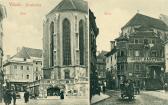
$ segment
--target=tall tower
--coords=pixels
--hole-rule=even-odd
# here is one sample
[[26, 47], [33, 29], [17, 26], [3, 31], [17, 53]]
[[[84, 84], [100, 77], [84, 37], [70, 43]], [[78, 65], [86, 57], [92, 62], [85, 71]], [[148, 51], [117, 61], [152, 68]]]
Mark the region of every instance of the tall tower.
[[4, 80], [3, 76], [4, 78], [3, 73], [2, 61], [3, 55], [3, 40], [2, 42], [3, 37], [3, 33], [2, 22], [5, 17], [6, 19], [7, 13], [6, 15], [6, 10], [4, 6], [0, 4], [0, 104], [2, 101], [2, 94], [3, 96], [2, 92], [3, 94], [2, 85]]
[[44, 78], [48, 79], [52, 79], [56, 80], [58, 84], [54, 84], [59, 87], [60, 84], [65, 86], [66, 87], [66, 91], [73, 90], [77, 92], [79, 94], [85, 94], [88, 92], [84, 92], [88, 86], [85, 86], [89, 84], [83, 84], [84, 81], [88, 81], [88, 55], [89, 57], [88, 50], [88, 6], [87, 2], [86, 2], [82, 0], [62, 0], [59, 4], [46, 15], [46, 19], [45, 19], [43, 27], [44, 27], [43, 42], [43, 51], [44, 49], [43, 57], [44, 59], [43, 64], [44, 74]]

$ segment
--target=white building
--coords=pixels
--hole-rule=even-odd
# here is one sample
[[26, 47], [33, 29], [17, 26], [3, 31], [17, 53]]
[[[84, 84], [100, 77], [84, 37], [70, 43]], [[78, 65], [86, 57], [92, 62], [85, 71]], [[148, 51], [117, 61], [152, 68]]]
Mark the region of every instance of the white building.
[[30, 48], [24, 47], [19, 51], [18, 50], [17, 54], [11, 57], [8, 56], [7, 60], [5, 60], [3, 64], [4, 70], [4, 77], [7, 87], [7, 88], [11, 89], [15, 89], [15, 90], [20, 92], [25, 90], [26, 89], [28, 84], [33, 83], [33, 82], [41, 79], [43, 75], [42, 68], [42, 51], [43, 50]]
[[112, 89], [116, 89], [118, 86], [117, 71], [117, 49], [115, 45], [115, 41], [111, 41], [110, 44], [111, 42], [111, 51], [110, 51], [105, 55], [106, 57], [106, 76], [107, 84], [107, 88]]

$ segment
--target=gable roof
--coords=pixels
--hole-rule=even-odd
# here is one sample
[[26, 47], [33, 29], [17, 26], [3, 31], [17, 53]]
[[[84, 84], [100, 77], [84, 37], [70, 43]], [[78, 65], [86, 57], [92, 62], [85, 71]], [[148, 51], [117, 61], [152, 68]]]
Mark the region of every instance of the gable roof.
[[126, 25], [122, 27], [122, 29], [126, 27], [131, 26], [141, 25], [142, 26], [155, 28], [168, 31], [168, 27], [162, 20], [154, 18], [144, 15], [137, 13]]
[[117, 49], [115, 45], [114, 48], [109, 52], [105, 54], [106, 57], [110, 56], [117, 52]]
[[55, 12], [55, 11], [59, 12], [71, 10], [74, 11], [78, 11], [88, 13], [88, 5], [86, 1], [80, 0], [62, 0], [56, 7], [49, 12], [49, 14]]
[[32, 57], [42, 58], [42, 50], [41, 49], [37, 49], [25, 47], [21, 47], [23, 48], [15, 55], [13, 57], [23, 58], [27, 58], [30, 59]]

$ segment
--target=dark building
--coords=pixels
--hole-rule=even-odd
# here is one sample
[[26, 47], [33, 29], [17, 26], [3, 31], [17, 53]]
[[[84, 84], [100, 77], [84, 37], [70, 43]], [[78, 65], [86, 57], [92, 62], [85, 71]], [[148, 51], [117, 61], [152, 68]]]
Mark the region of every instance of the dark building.
[[96, 70], [96, 61], [97, 63], [96, 54], [97, 49], [96, 42], [96, 38], [99, 32], [99, 30], [96, 24], [95, 18], [96, 20], [96, 18], [91, 10], [89, 10], [89, 54], [90, 58], [89, 56], [90, 60], [90, 97], [95, 94], [97, 94], [98, 82], [98, 78]]
[[96, 65], [97, 67], [97, 72], [99, 84], [103, 85], [105, 83], [106, 79], [106, 58], [105, 53], [106, 55], [107, 51], [101, 51], [97, 56], [97, 61]]
[[163, 79], [164, 69], [164, 47], [163, 42], [167, 39], [168, 35], [168, 28], [165, 23], [158, 19], [157, 19], [137, 13], [123, 28], [122, 26], [122, 32], [118, 38], [116, 40], [116, 45], [118, 50], [117, 59], [117, 74], [120, 81], [120, 82], [126, 79], [131, 79], [135, 81], [137, 83], [143, 88], [150, 90], [151, 89], [162, 89], [163, 83], [164, 83]]

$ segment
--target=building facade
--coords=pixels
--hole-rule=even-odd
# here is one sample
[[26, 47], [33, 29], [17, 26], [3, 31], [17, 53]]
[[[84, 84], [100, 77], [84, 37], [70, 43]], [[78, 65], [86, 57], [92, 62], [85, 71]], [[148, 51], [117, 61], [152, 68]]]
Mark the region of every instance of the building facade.
[[122, 32], [121, 34], [116, 40], [116, 45], [118, 50], [117, 57], [117, 72], [120, 82], [124, 80], [125, 79], [131, 79], [140, 85], [141, 88], [144, 88], [149, 90], [162, 89], [164, 82], [163, 77], [165, 68], [164, 63], [164, 47], [163, 43], [168, 37], [168, 28], [166, 24], [163, 21], [147, 16], [138, 13], [122, 28]]
[[99, 88], [98, 81], [98, 77], [96, 67], [97, 58], [96, 57], [97, 48], [96, 43], [96, 39], [99, 33], [99, 30], [96, 24], [96, 18], [93, 12], [89, 9], [89, 54], [90, 58], [89, 56], [90, 66], [90, 100], [92, 96], [93, 95], [98, 94], [98, 86]]
[[43, 87], [42, 87], [46, 93], [47, 96], [51, 96], [55, 94], [59, 94], [59, 90], [62, 89], [64, 90], [66, 95], [76, 95], [87, 96], [88, 94], [88, 55], [89, 57], [88, 48], [88, 35], [89, 23], [88, 25], [89, 20], [88, 9], [88, 5], [86, 1], [80, 0], [62, 0], [59, 4], [46, 15], [46, 18], [44, 22], [43, 29], [44, 27], [43, 42], [43, 51], [44, 49], [43, 58], [43, 63], [44, 79], [50, 82]]
[[115, 45], [115, 41], [112, 41], [110, 42], [111, 46], [111, 51], [110, 51], [105, 55], [106, 57], [106, 74], [107, 88], [112, 89], [117, 89], [118, 87], [118, 83], [117, 68], [117, 50]]
[[3, 66], [2, 64], [3, 56], [3, 27], [2, 23], [4, 18], [6, 18], [7, 14], [6, 12], [6, 8], [2, 5], [0, 3], [0, 27], [1, 25], [0, 30], [0, 104], [2, 101], [2, 95], [3, 91], [2, 88], [3, 90], [2, 86], [4, 82]]
[[[9, 57], [8, 55], [7, 61], [6, 59], [3, 63], [4, 71], [3, 69], [4, 75], [4, 77], [6, 85], [7, 88], [10, 89], [14, 90], [18, 92], [23, 92], [28, 89], [30, 89], [30, 92], [34, 91], [28, 87], [28, 85], [34, 83], [32, 82], [37, 81], [41, 79], [43, 75], [42, 68], [42, 50], [38, 49], [36, 49], [25, 47], [21, 47], [23, 48], [14, 55], [15, 56]], [[30, 87], [33, 88], [34, 90], [34, 87]]]
[[96, 70], [97, 68], [98, 81], [100, 85], [102, 85], [106, 84], [106, 59], [105, 54], [108, 52], [106, 51], [102, 51], [97, 55], [97, 59], [96, 68], [97, 66]]

